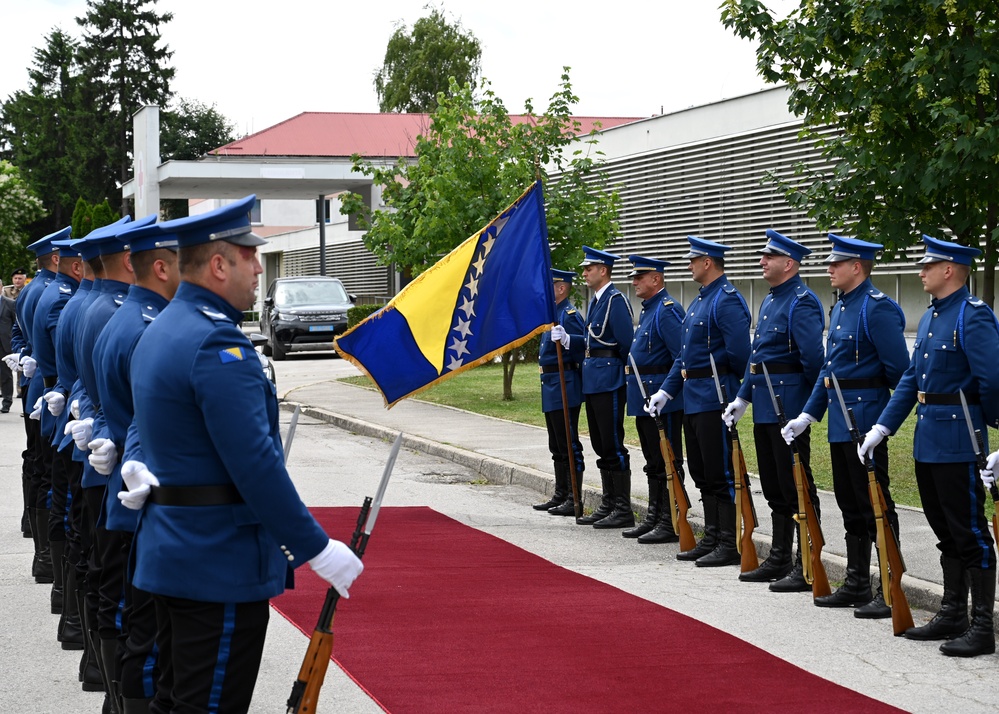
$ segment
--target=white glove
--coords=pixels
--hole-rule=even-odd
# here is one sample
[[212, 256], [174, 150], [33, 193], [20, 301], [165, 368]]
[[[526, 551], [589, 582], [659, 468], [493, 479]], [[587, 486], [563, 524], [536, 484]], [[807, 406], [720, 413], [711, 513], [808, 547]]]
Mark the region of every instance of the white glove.
[[105, 438], [100, 438], [92, 440], [88, 444], [88, 448], [92, 451], [88, 458], [91, 465], [98, 473], [105, 476], [110, 474], [117, 463], [118, 456], [117, 449], [113, 441]]
[[563, 326], [557, 324], [551, 329], [551, 340], [560, 342], [564, 348], [568, 349], [570, 344], [570, 335], [566, 333]]
[[799, 436], [813, 423], [818, 422], [815, 418], [809, 414], [803, 412], [798, 417], [787, 422], [783, 429], [781, 430], [781, 434], [786, 443], [790, 445], [793, 440]]
[[23, 356], [20, 361], [20, 368], [26, 378], [31, 378], [37, 369], [37, 362], [32, 356]]
[[363, 565], [361, 561], [348, 546], [339, 541], [330, 539], [326, 547], [315, 557], [308, 561], [314, 572], [334, 587], [342, 598], [349, 598], [348, 589], [363, 570]]
[[999, 450], [991, 454], [988, 458], [986, 468], [980, 471], [980, 477], [986, 488], [991, 488], [995, 482], [995, 478], [994, 475], [997, 465], [999, 465]]
[[875, 424], [866, 435], [863, 442], [857, 447], [858, 455], [861, 461], [866, 463], [867, 458], [873, 458], [873, 450], [880, 444], [883, 439], [891, 434], [890, 430], [879, 424]]
[[146, 467], [144, 463], [137, 461], [131, 460], [124, 463], [121, 470], [122, 479], [128, 490], [119, 492], [117, 496], [124, 506], [132, 510], [141, 510], [150, 494], [151, 487], [160, 485], [158, 480]]
[[39, 397], [34, 404], [32, 410], [29, 415], [29, 419], [40, 420], [41, 416], [42, 407], [43, 401], [43, 397]]
[[79, 399], [74, 399], [70, 405], [70, 412], [74, 420], [75, 419], [79, 419], [80, 414], [79, 403]]
[[81, 420], [75, 420], [68, 422], [64, 428], [64, 433], [72, 437], [78, 449], [86, 452], [88, 443], [91, 439], [92, 433], [93, 417]]
[[728, 428], [733, 428], [738, 421], [743, 417], [750, 403], [742, 398], [736, 397], [734, 401], [729, 403], [724, 410], [722, 414], [722, 419]]
[[7, 355], [3, 359], [4, 362], [11, 371], [14, 372], [20, 371], [20, 354], [15, 352]]
[[43, 398], [48, 406], [48, 410], [53, 417], [59, 417], [65, 408], [66, 398], [62, 393], [54, 390], [52, 390], [43, 394]]
[[661, 389], [652, 396], [644, 407], [645, 411], [652, 416], [656, 416], [666, 405], [673, 397]]

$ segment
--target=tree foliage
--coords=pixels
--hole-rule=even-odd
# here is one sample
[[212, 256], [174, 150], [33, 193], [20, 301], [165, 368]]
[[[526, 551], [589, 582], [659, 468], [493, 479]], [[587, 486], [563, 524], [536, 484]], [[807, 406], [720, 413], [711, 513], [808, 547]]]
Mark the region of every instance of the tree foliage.
[[449, 91], [449, 78], [456, 78], [458, 86], [477, 85], [480, 69], [481, 48], [479, 42], [471, 31], [465, 31], [459, 20], [449, 23], [441, 10], [432, 7], [430, 15], [415, 21], [411, 34], [404, 25], [399, 25], [389, 40], [382, 67], [375, 73], [374, 84], [381, 112], [433, 112], [437, 106], [438, 93]]
[[17, 167], [5, 160], [0, 160], [0, 276], [9, 276], [15, 268], [26, 268], [32, 263], [32, 256], [25, 246], [31, 242], [27, 227], [44, 215], [44, 206], [23, 178]]
[[757, 40], [758, 72], [771, 83], [787, 82], [791, 90], [789, 107], [804, 120], [803, 138], [813, 139], [833, 168], [819, 172], [799, 164], [794, 180], [781, 182], [791, 205], [805, 209], [822, 229], [849, 226], [860, 237], [885, 243], [887, 258], [917, 241], [921, 232], [938, 235], [948, 231], [961, 243], [978, 245], [985, 240], [985, 283], [982, 296], [992, 305], [999, 230], [999, 182], [996, 177], [999, 154], [999, 17], [991, 0], [806, 0], [785, 19], [775, 18], [760, 0], [727, 0], [722, 6], [722, 22], [741, 37]]
[[[602, 188], [595, 135], [590, 137], [585, 149], [566, 152], [581, 128], [570, 112], [579, 99], [573, 94], [567, 67], [545, 113], [537, 114], [529, 99], [523, 117], [511, 117], [500, 99], [484, 83], [482, 100], [476, 101], [470, 84], [460, 88], [453, 79], [448, 94], [439, 94], [439, 104], [424, 132], [416, 138], [415, 161], [403, 159], [385, 168], [354, 156], [353, 169], [372, 177], [374, 183], [382, 187], [382, 199], [390, 210], [369, 213], [361, 197], [353, 193], [343, 198], [341, 212], [358, 216], [366, 246], [385, 264], [396, 264], [403, 272], [420, 273], [488, 223], [539, 177], [543, 182], [553, 266], [568, 267], [578, 264], [581, 244], [600, 247], [619, 234], [617, 193]], [[505, 398], [511, 398], [512, 364], [505, 382]]]

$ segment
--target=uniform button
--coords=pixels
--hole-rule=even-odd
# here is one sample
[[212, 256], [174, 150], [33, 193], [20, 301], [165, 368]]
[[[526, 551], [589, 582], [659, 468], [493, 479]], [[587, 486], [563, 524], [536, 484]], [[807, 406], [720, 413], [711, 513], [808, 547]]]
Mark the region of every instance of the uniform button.
[[933, 318], [936, 318], [938, 315], [937, 311], [936, 313], [935, 311], [932, 315]]
[[862, 399], [862, 398], [858, 396], [857, 399], [858, 402], [863, 400]]
[[929, 334], [926, 336], [931, 337], [933, 336], [933, 333], [927, 333]]
[[830, 365], [831, 367], [831, 361], [827, 361], [827, 365]]
[[956, 419], [956, 415], [954, 414], [952, 414], [952, 419]]
[[845, 306], [841, 306], [841, 312], [845, 311]]
[[841, 329], [840, 325], [837, 325], [836, 329], [838, 330]]
[[921, 375], [921, 378], [924, 379], [926, 378], [926, 374], [925, 373]]
[[764, 318], [764, 320], [767, 320], [768, 318], [769, 317], [765, 315]]
[[921, 421], [924, 417], [924, 415], [920, 414], [919, 417]]
[[926, 359], [928, 358], [928, 354], [926, 353], [925, 352], [923, 356], [925, 360]]

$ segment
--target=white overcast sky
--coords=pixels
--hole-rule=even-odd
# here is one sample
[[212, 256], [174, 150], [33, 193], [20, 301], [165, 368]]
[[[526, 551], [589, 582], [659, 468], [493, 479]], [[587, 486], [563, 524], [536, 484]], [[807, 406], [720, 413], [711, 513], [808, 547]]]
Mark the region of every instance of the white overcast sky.
[[[482, 45], [482, 72], [512, 114], [521, 112], [525, 98], [533, 98], [536, 109], [543, 110], [557, 86], [563, 65], [570, 66], [573, 89], [580, 98], [575, 114], [595, 116], [651, 116], [756, 91], [766, 86], [756, 73], [753, 47], [722, 28], [718, 0], [615, 0], [611, 2], [569, 3], [553, 0], [502, 3], [479, 0], [447, 0], [435, 3], [477, 36]], [[158, 0], [157, 9], [174, 13], [174, 19], [162, 28], [164, 41], [174, 53], [171, 61], [177, 72], [173, 85], [176, 95], [216, 106], [243, 134], [261, 130], [304, 111], [378, 112], [372, 74], [381, 66], [388, 39], [400, 21], [408, 26], [426, 13], [426, 0], [285, 0], [255, 3], [244, 0]], [[0, 12], [6, 31], [0, 47], [0, 100], [28, 86], [27, 69], [47, 33], [56, 26], [77, 37], [81, 32], [74, 19], [85, 14], [86, 0], [0, 0]], [[792, 0], [771, 0], [770, 7], [785, 13], [798, 4]]]

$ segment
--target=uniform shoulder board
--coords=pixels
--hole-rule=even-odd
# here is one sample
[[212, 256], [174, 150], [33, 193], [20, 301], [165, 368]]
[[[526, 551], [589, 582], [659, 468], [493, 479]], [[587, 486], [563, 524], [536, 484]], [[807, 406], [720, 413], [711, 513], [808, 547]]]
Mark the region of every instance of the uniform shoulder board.
[[207, 306], [201, 306], [200, 311], [210, 319], [217, 322], [232, 322], [226, 314], [213, 310]]
[[802, 284], [795, 292], [797, 298], [802, 299], [809, 295], [810, 291], [808, 287]]
[[566, 314], [574, 314], [576, 313], [576, 309], [574, 308], [570, 308], [566, 310]]
[[977, 308], [987, 304], [984, 301], [977, 297], [972, 295], [970, 295], [965, 299], [970, 305]]
[[879, 300], [883, 299], [887, 297], [887, 295], [881, 291], [875, 288], [871, 288], [868, 292], [869, 296], [874, 299]]
[[732, 284], [727, 283], [722, 286], [722, 290], [729, 294], [733, 294], [737, 292], [736, 288]]
[[158, 316], [159, 310], [153, 306], [149, 305], [143, 305], [141, 309], [142, 318], [146, 322], [151, 322]]
[[672, 298], [668, 297], [664, 297], [663, 300], [663, 305], [666, 306], [670, 306], [674, 304], [674, 300]]
[[117, 293], [114, 299], [116, 306], [120, 307], [124, 302], [127, 297], [125, 293]]
[[66, 285], [60, 285], [59, 289], [61, 293], [66, 294], [68, 294], [72, 293], [72, 289], [70, 286]]

